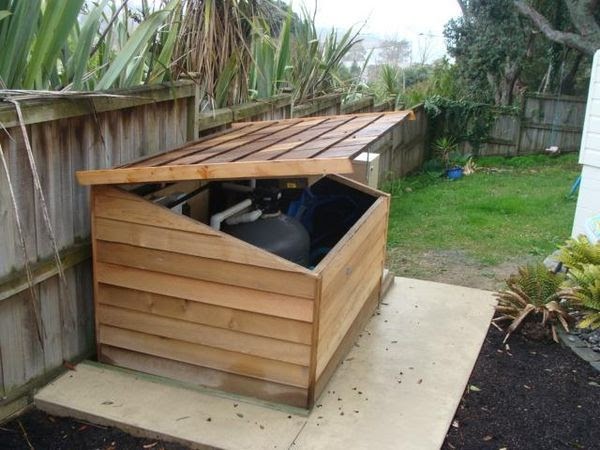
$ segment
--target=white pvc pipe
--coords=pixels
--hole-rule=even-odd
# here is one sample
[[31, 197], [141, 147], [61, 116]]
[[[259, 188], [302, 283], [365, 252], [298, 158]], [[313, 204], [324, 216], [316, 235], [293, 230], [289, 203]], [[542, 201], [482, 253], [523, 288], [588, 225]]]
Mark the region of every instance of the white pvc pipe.
[[234, 225], [242, 223], [246, 223], [253, 222], [260, 218], [262, 214], [262, 210], [257, 209], [256, 210], [248, 212], [235, 215], [229, 218], [225, 221], [227, 225]]
[[252, 205], [252, 199], [247, 199], [225, 210], [215, 214], [211, 217], [210, 222], [211, 227], [216, 230], [220, 230], [222, 222], [226, 219], [238, 213]]

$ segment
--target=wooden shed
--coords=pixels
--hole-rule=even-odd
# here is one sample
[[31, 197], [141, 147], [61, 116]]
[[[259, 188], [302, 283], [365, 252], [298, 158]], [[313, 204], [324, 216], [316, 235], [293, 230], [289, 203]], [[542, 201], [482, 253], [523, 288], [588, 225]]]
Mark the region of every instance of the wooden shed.
[[[91, 201], [96, 333], [99, 361], [204, 386], [306, 408], [311, 407], [377, 305], [381, 293], [384, 268], [389, 196], [339, 174], [353, 175], [353, 157], [363, 152], [376, 152], [384, 146], [393, 146], [394, 132], [411, 113], [397, 112], [235, 124], [232, 128], [179, 148], [113, 169], [77, 172], [80, 184], [91, 185]], [[308, 192], [327, 200], [311, 219], [315, 223], [327, 216], [331, 230], [317, 262], [301, 265], [208, 225], [212, 213], [230, 208], [231, 201], [265, 186], [276, 190], [287, 211]], [[343, 200], [353, 208], [349, 214], [341, 207], [334, 213], [327, 210]]]

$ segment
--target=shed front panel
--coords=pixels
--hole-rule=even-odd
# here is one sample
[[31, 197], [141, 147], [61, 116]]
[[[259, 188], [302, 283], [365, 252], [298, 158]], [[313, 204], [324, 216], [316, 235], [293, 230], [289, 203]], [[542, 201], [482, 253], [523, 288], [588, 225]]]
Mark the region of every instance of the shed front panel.
[[[93, 233], [97, 336], [100, 360], [164, 376], [179, 366], [184, 374], [195, 373], [197, 383], [306, 406], [311, 356], [312, 327], [317, 276], [302, 268], [120, 189], [111, 187], [95, 187], [93, 194]], [[176, 365], [168, 366], [164, 361], [175, 361]]]

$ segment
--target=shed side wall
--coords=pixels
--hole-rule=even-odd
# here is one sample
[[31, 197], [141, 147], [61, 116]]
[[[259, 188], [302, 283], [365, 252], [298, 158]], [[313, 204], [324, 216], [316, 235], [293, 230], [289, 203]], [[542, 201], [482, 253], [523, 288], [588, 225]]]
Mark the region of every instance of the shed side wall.
[[336, 252], [322, 270], [322, 291], [320, 300], [319, 327], [317, 347], [316, 370], [317, 383], [323, 384], [320, 379], [348, 331], [355, 323], [364, 306], [374, 293], [378, 294], [381, 284], [385, 255], [387, 222], [389, 203], [389, 197], [380, 197], [346, 236]]

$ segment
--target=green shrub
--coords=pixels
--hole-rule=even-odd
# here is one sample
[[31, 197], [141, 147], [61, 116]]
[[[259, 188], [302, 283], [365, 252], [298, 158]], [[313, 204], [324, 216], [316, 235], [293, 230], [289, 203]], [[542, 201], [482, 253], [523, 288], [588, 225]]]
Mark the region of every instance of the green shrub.
[[587, 237], [582, 235], [575, 239], [570, 239], [561, 247], [558, 259], [565, 266], [571, 270], [582, 270], [585, 265], [600, 265], [600, 242], [595, 244], [590, 243]]
[[551, 329], [553, 339], [557, 342], [556, 326], [559, 322], [565, 330], [569, 329], [568, 323], [570, 319], [568, 313], [559, 303], [561, 287], [565, 279], [564, 275], [551, 272], [542, 264], [520, 267], [517, 274], [513, 275], [506, 280], [506, 289], [495, 294], [498, 299], [497, 311], [501, 314], [495, 321], [511, 321], [506, 332], [505, 342], [527, 319], [538, 318], [541, 324]]

